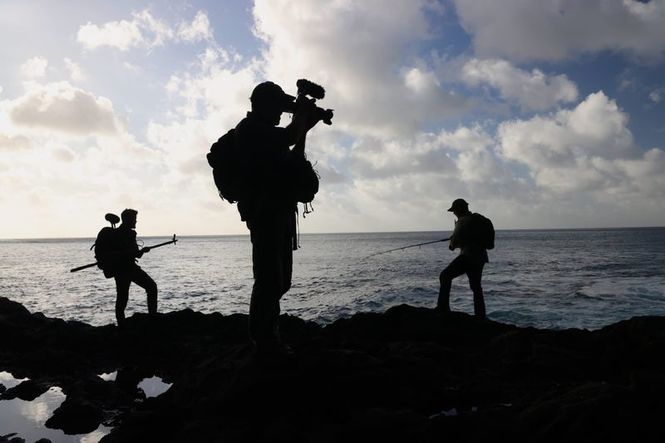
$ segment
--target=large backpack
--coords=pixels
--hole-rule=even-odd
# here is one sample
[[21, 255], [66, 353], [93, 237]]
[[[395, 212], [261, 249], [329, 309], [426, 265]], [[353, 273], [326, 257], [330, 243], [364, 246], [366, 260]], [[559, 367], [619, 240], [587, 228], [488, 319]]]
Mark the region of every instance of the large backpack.
[[116, 229], [108, 226], [101, 229], [98, 234], [95, 242], [91, 248], [94, 249], [95, 258], [97, 262], [97, 266], [103, 271], [106, 278], [112, 278], [115, 274], [115, 261], [111, 252], [117, 247]]
[[482, 245], [485, 249], [490, 250], [494, 248], [495, 232], [493, 225], [490, 219], [478, 213], [473, 213], [473, 224], [475, 233], [480, 239]]
[[213, 169], [213, 178], [221, 198], [231, 203], [235, 203], [243, 197], [247, 191], [246, 177], [241, 166], [241, 161], [235, 139], [235, 129], [233, 128], [213, 143], [207, 156], [208, 163]]
[[[250, 184], [248, 180], [247, 167], [243, 160], [236, 142], [235, 129], [231, 129], [214, 143], [207, 154], [207, 161], [213, 169], [213, 178], [221, 198], [231, 203], [235, 203], [248, 195]], [[293, 159], [288, 165], [286, 172], [289, 185], [288, 191], [294, 200], [304, 203], [311, 203], [319, 188], [319, 178], [311, 163], [303, 157]]]

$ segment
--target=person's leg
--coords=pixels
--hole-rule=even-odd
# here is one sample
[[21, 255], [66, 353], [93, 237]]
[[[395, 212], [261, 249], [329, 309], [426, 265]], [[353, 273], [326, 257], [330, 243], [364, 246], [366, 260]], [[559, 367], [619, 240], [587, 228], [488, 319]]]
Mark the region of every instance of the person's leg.
[[254, 283], [250, 302], [249, 323], [250, 338], [257, 344], [265, 344], [277, 340], [276, 333], [276, 323], [280, 312], [279, 299], [282, 294], [282, 280], [281, 255], [279, 231], [273, 223], [253, 223], [250, 227], [252, 246], [252, 252]]
[[[278, 273], [276, 283], [279, 290], [278, 296], [270, 312], [271, 316], [269, 320], [271, 327], [271, 340], [277, 343], [281, 342], [279, 323], [279, 315], [281, 311], [280, 302], [281, 298], [288, 292], [292, 284], [293, 256], [293, 237], [289, 223], [285, 223], [282, 227], [282, 231], [278, 233], [277, 242], [275, 248], [277, 255], [274, 264]], [[289, 347], [282, 347], [286, 349]]]
[[138, 266], [134, 267], [131, 277], [131, 281], [143, 288], [146, 292], [147, 298], [148, 312], [151, 316], [157, 313], [157, 305], [158, 289], [155, 281], [143, 270]]
[[470, 265], [467, 274], [470, 287], [473, 293], [474, 307], [474, 312], [475, 316], [481, 319], [486, 318], [486, 310], [483, 291], [481, 283], [484, 263]]
[[463, 256], [459, 255], [442, 271], [439, 278], [440, 282], [440, 290], [436, 309], [442, 312], [450, 312], [449, 300], [452, 280], [466, 272], [466, 264]]
[[124, 311], [128, 302], [129, 289], [131, 282], [130, 277], [124, 274], [115, 276], [116, 287], [117, 297], [116, 296], [115, 311], [117, 325], [120, 326], [124, 323], [125, 317]]
[[282, 251], [280, 256], [281, 280], [281, 290], [280, 299], [291, 287], [292, 281], [293, 259], [293, 254], [295, 230], [295, 217], [292, 215], [284, 220], [283, 232], [281, 234], [281, 243], [278, 248]]

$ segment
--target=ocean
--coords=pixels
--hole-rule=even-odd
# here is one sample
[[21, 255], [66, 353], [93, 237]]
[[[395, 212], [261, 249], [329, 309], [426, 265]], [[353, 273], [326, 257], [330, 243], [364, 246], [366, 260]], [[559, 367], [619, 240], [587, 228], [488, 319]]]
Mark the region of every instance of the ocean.
[[[554, 230], [497, 230], [496, 248], [490, 252], [490, 262], [485, 269], [483, 281], [488, 317], [493, 320], [524, 326], [561, 329], [572, 327], [594, 329], [637, 315], [665, 315], [665, 228]], [[301, 234], [300, 249], [294, 253], [294, 275], [292, 288], [282, 300], [282, 312], [324, 324], [360, 312], [381, 312], [392, 306], [404, 303], [416, 306], [435, 307], [439, 273], [457, 255], [447, 249], [447, 243], [439, 243], [368, 257], [376, 252], [448, 237], [449, 232], [400, 232], [396, 233], [321, 234]], [[95, 261], [90, 249], [94, 239], [0, 240], [0, 294], [48, 316], [100, 325], [114, 322], [114, 279], [105, 279], [101, 271], [95, 267], [73, 273], [69, 269]], [[154, 278], [159, 288], [159, 311], [164, 312], [188, 308], [204, 312], [247, 313], [252, 284], [251, 247], [248, 236], [181, 237], [177, 243], [151, 251], [140, 260], [140, 266]], [[472, 295], [464, 276], [454, 281], [451, 298], [451, 309], [472, 314]], [[133, 284], [126, 315], [147, 310], [145, 293]], [[146, 246], [169, 240], [169, 238], [142, 238]]]

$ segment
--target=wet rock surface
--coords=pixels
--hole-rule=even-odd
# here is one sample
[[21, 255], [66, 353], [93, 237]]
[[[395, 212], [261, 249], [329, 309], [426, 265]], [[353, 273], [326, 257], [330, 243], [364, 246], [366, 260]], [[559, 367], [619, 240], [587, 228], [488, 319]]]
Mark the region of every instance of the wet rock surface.
[[[102, 442], [164, 441], [290, 442], [387, 441], [482, 441], [504, 439], [515, 441], [663, 441], [661, 418], [665, 412], [665, 317], [638, 317], [597, 330], [540, 330], [477, 320], [463, 313], [454, 313], [444, 317], [428, 309], [399, 305], [381, 313], [360, 313], [323, 327], [291, 316], [281, 316], [282, 335], [296, 353], [290, 357], [259, 358], [247, 343], [247, 316], [241, 315], [204, 314], [188, 310], [160, 314], [153, 319], [139, 313], [131, 317], [122, 331], [112, 325], [99, 327], [32, 314], [17, 303], [0, 297], [0, 369], [29, 380], [1, 394], [30, 397], [51, 386], [60, 386], [67, 398], [46, 424], [69, 433], [91, 432], [102, 422], [115, 428]], [[140, 379], [157, 375], [174, 386], [159, 397], [147, 398], [135, 387]], [[96, 375], [120, 370], [115, 381], [104, 381]]]

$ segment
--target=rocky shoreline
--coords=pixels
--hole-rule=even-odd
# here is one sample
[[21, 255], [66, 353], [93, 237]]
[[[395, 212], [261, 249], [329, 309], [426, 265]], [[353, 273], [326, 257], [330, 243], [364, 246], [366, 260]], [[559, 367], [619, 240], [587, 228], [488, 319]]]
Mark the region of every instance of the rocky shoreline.
[[[11, 389], [0, 386], [1, 398], [35, 399], [52, 386], [59, 386], [67, 397], [46, 424], [69, 434], [92, 432], [103, 422], [114, 428], [101, 442], [265, 441], [270, 442], [404, 441], [417, 442], [510, 440], [522, 441], [664, 441], [660, 422], [665, 412], [665, 317], [638, 317], [594, 331], [572, 329], [557, 331], [526, 328], [480, 320], [459, 312], [443, 317], [432, 310], [400, 304], [382, 313], [363, 313], [323, 326], [286, 315], [281, 316], [283, 337], [296, 351], [292, 358], [258, 359], [247, 342], [247, 316], [239, 315], [204, 314], [188, 310], [159, 314], [155, 319], [135, 313], [122, 331], [112, 325], [95, 327], [79, 322], [48, 318], [8, 299], [0, 297], [0, 370], [28, 380]], [[140, 379], [157, 375], [174, 385], [162, 396], [147, 399], [136, 386]], [[116, 381], [104, 381], [97, 375], [118, 370]]]

